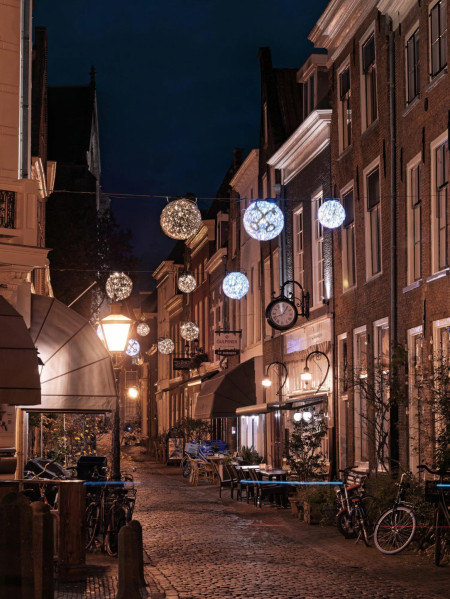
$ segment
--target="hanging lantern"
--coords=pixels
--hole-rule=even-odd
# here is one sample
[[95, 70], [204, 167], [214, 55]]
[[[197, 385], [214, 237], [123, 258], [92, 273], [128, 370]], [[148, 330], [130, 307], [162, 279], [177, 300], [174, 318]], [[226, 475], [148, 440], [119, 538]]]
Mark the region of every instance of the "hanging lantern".
[[125, 352], [128, 356], [133, 357], [138, 355], [140, 351], [140, 346], [139, 342], [135, 339], [129, 339], [127, 348], [126, 348]]
[[138, 335], [144, 337], [148, 335], [150, 331], [150, 329], [149, 325], [145, 322], [140, 322], [137, 326], [136, 330], [137, 330]]
[[191, 293], [197, 287], [197, 283], [195, 278], [191, 272], [187, 271], [182, 271], [178, 278], [178, 289], [184, 293]]
[[191, 322], [185, 322], [180, 325], [180, 331], [181, 337], [187, 341], [192, 341], [198, 339], [199, 333], [199, 327], [195, 323]]
[[174, 353], [173, 352], [175, 348], [174, 342], [169, 338], [160, 338], [158, 341], [158, 351], [162, 354], [168, 355], [172, 353]]
[[105, 289], [106, 287], [106, 292], [109, 298], [113, 299], [115, 301], [119, 301], [123, 300], [127, 298], [131, 295], [133, 284], [131, 279], [124, 273], [115, 272], [107, 279]]
[[280, 234], [284, 226], [284, 217], [282, 212], [278, 206], [272, 201], [258, 200], [251, 203], [249, 207], [245, 210], [243, 221], [244, 227], [247, 233], [253, 238], [257, 240], [264, 241], [273, 239]]
[[249, 282], [247, 277], [243, 273], [237, 272], [231, 272], [226, 275], [223, 281], [222, 286], [224, 292], [227, 297], [238, 300], [245, 296], [249, 290]]
[[319, 222], [325, 227], [330, 228], [335, 228], [339, 227], [343, 224], [346, 215], [345, 210], [340, 201], [336, 200], [329, 199], [324, 202], [319, 208], [317, 214]]
[[180, 240], [185, 240], [196, 233], [201, 228], [202, 222], [201, 212], [193, 201], [185, 198], [175, 200], [166, 205], [161, 214], [160, 223], [164, 233], [173, 239]]

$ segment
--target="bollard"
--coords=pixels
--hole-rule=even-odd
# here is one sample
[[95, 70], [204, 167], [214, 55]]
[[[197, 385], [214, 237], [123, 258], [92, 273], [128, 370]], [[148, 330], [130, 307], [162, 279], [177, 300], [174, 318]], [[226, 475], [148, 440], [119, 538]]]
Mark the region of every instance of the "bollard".
[[35, 593], [35, 599], [53, 599], [54, 595], [53, 554], [53, 518], [50, 512], [49, 506], [41, 502], [33, 502], [31, 506], [33, 513], [32, 540], [33, 544], [34, 579]]
[[13, 492], [4, 496], [0, 504], [0, 599], [34, 599], [34, 579], [32, 545], [32, 510], [28, 500], [23, 494]]
[[135, 531], [127, 525], [120, 529], [118, 537], [118, 549], [119, 571], [118, 591], [115, 599], [141, 599], [139, 580], [138, 563], [138, 550]]
[[128, 524], [135, 534], [136, 538], [138, 555], [138, 568], [139, 586], [143, 587], [147, 586], [144, 575], [143, 552], [143, 542], [142, 527], [139, 521], [135, 520], [131, 520]]

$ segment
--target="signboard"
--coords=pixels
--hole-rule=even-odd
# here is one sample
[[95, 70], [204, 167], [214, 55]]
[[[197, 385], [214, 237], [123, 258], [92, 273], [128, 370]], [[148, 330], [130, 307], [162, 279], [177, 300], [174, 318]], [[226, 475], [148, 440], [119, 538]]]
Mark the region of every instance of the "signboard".
[[183, 458], [184, 446], [184, 438], [168, 438], [168, 460], [180, 460]]
[[240, 353], [240, 347], [241, 331], [215, 331], [214, 336], [214, 341], [215, 355], [228, 356], [236, 355]]
[[190, 370], [192, 367], [192, 359], [190, 358], [180, 358], [174, 357], [173, 360], [173, 370]]

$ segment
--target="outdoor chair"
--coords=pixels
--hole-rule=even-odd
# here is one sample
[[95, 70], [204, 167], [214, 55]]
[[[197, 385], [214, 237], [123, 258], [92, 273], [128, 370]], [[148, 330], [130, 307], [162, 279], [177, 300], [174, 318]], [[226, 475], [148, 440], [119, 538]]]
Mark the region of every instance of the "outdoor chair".
[[255, 470], [249, 470], [250, 478], [254, 481], [255, 487], [254, 504], [258, 507], [262, 508], [262, 503], [267, 497], [272, 505], [275, 501], [275, 503], [285, 508], [289, 500], [287, 500], [288, 494], [288, 486], [279, 484], [265, 484]]
[[244, 499], [242, 494], [245, 490], [247, 503], [249, 503], [250, 496], [254, 501], [256, 488], [253, 480], [250, 482], [242, 482], [243, 480], [250, 481], [250, 477], [248, 471], [236, 466], [235, 468], [238, 476], [237, 497], [241, 502]]
[[222, 488], [226, 487], [230, 488], [231, 498], [233, 498], [233, 481], [230, 474], [229, 470], [225, 464], [223, 464], [223, 474], [221, 477], [219, 469], [216, 463], [212, 461], [212, 464], [215, 470], [216, 480], [220, 481], [219, 482], [219, 498], [221, 498]]

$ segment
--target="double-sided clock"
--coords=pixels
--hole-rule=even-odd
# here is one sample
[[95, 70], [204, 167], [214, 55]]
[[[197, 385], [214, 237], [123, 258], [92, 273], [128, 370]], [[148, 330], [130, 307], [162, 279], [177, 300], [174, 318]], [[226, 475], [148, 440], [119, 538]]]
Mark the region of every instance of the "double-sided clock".
[[271, 327], [281, 331], [287, 330], [294, 326], [298, 318], [298, 311], [294, 301], [282, 295], [281, 295], [270, 302], [266, 309], [265, 315], [268, 322]]

